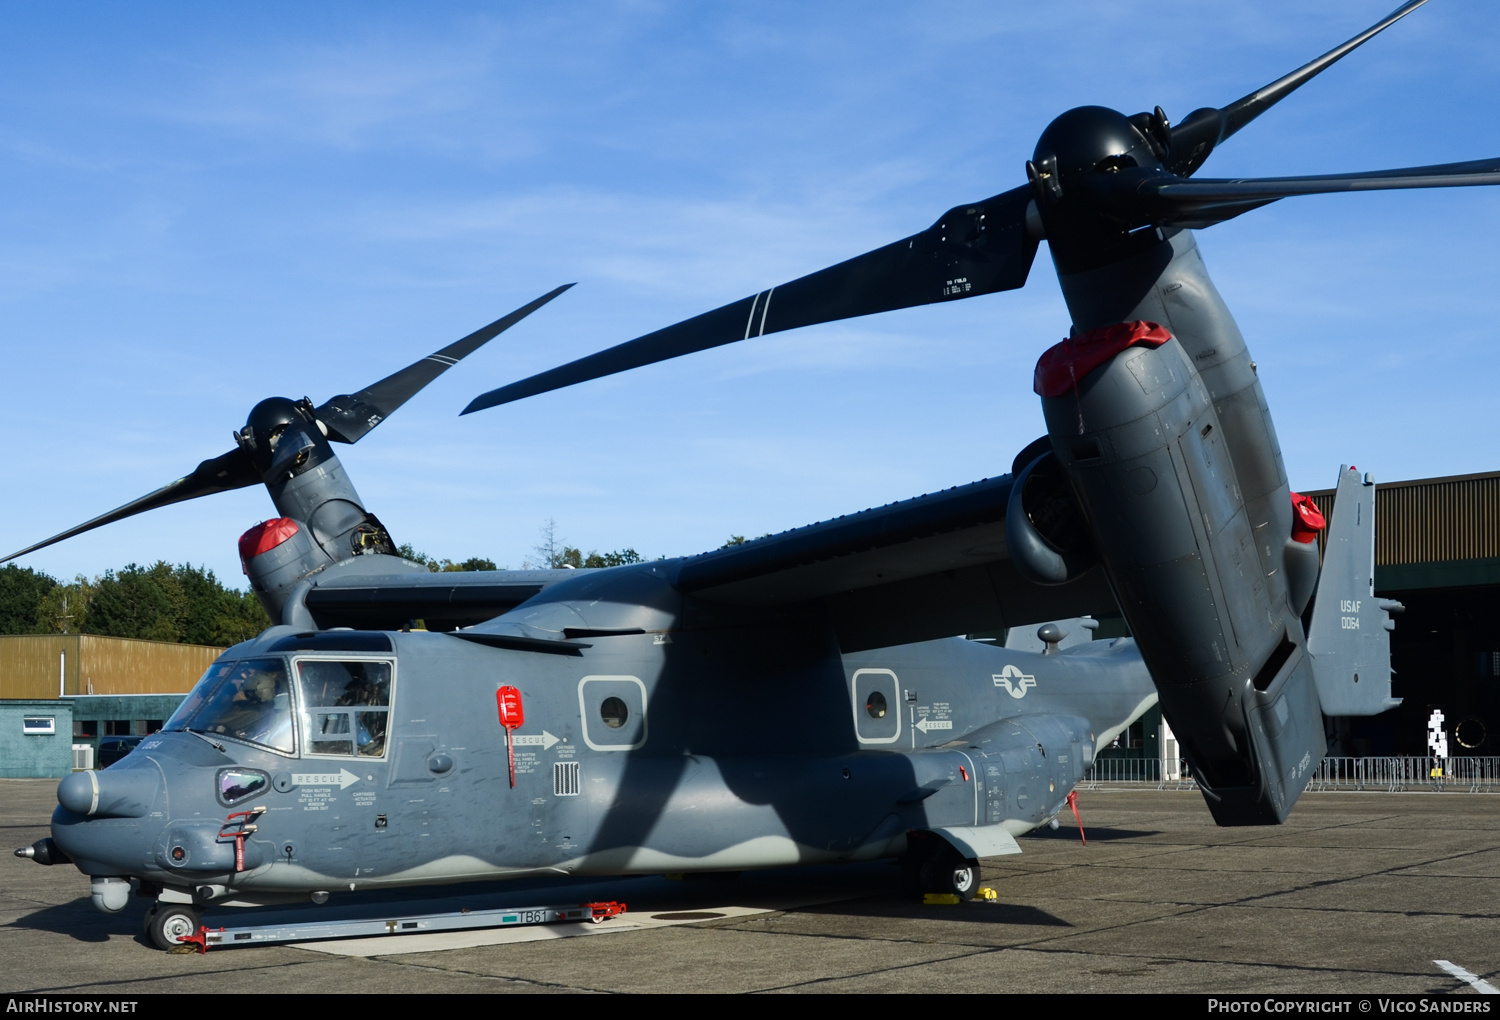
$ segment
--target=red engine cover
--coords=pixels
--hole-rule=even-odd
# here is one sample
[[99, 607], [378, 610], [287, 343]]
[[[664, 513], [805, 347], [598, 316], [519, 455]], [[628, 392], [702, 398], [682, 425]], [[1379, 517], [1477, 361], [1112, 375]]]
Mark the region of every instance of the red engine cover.
[[1173, 338], [1164, 326], [1148, 321], [1134, 321], [1095, 328], [1065, 340], [1046, 351], [1037, 362], [1034, 379], [1034, 391], [1042, 397], [1058, 397], [1074, 389], [1087, 374], [1127, 348], [1139, 344], [1150, 347], [1158, 347]]
[[1290, 495], [1293, 507], [1292, 538], [1296, 541], [1304, 544], [1313, 542], [1319, 532], [1325, 527], [1326, 519], [1312, 498], [1293, 491]]
[[295, 535], [300, 529], [295, 521], [284, 517], [265, 521], [246, 531], [238, 540], [239, 553], [243, 569], [248, 574], [248, 563], [256, 557], [275, 548]]

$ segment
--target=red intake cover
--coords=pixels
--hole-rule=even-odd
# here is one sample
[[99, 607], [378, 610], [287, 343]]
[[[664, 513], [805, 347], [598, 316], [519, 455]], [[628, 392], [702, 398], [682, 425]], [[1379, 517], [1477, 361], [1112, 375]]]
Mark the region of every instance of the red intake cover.
[[520, 692], [515, 686], [501, 686], [497, 691], [496, 695], [500, 722], [502, 726], [508, 729], [518, 728], [524, 724], [524, 711]]
[[1164, 326], [1148, 321], [1134, 321], [1095, 328], [1065, 340], [1046, 351], [1037, 362], [1034, 379], [1034, 391], [1042, 397], [1058, 397], [1074, 389], [1087, 374], [1127, 348], [1138, 344], [1155, 348], [1173, 338]]
[[248, 575], [248, 563], [256, 557], [275, 548], [295, 535], [300, 528], [295, 521], [284, 517], [265, 521], [249, 529], [240, 538], [238, 544], [242, 568]]
[[1314, 541], [1318, 532], [1325, 527], [1326, 519], [1311, 497], [1295, 492], [1290, 493], [1294, 513], [1292, 525], [1292, 538], [1297, 542], [1306, 544]]

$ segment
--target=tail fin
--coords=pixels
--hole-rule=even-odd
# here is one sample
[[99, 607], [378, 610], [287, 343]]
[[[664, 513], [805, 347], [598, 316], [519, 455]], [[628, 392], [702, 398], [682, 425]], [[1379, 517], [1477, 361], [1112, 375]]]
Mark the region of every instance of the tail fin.
[[1372, 716], [1401, 704], [1399, 699], [1391, 698], [1390, 632], [1395, 625], [1388, 614], [1402, 610], [1401, 603], [1374, 597], [1375, 484], [1371, 476], [1343, 465], [1335, 492], [1334, 507], [1308, 631], [1308, 650], [1313, 658], [1313, 676], [1325, 716]]

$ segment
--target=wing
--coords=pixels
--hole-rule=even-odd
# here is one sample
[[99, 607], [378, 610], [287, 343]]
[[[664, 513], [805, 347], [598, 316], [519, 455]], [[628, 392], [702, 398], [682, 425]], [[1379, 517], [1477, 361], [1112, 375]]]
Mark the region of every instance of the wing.
[[1010, 474], [827, 521], [684, 560], [675, 579], [677, 589], [707, 601], [746, 607], [819, 606], [832, 618], [844, 653], [1083, 615], [1113, 615], [1119, 610], [1098, 566], [1064, 585], [1044, 586], [1025, 581], [1007, 558], [1004, 520], [1012, 486]]

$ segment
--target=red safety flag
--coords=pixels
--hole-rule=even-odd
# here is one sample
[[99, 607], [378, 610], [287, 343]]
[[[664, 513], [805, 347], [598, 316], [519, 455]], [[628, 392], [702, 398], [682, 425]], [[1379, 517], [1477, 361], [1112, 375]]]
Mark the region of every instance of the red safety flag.
[[508, 756], [510, 787], [515, 788], [515, 768], [512, 735], [512, 730], [524, 724], [524, 711], [521, 694], [518, 688], [506, 685], [499, 688], [496, 695], [500, 723], [505, 730]]
[[1067, 803], [1072, 809], [1079, 826], [1080, 836], [1084, 846], [1086, 846], [1086, 840], [1077, 805], [1077, 795], [1076, 791], [1070, 791], [1066, 799]]

